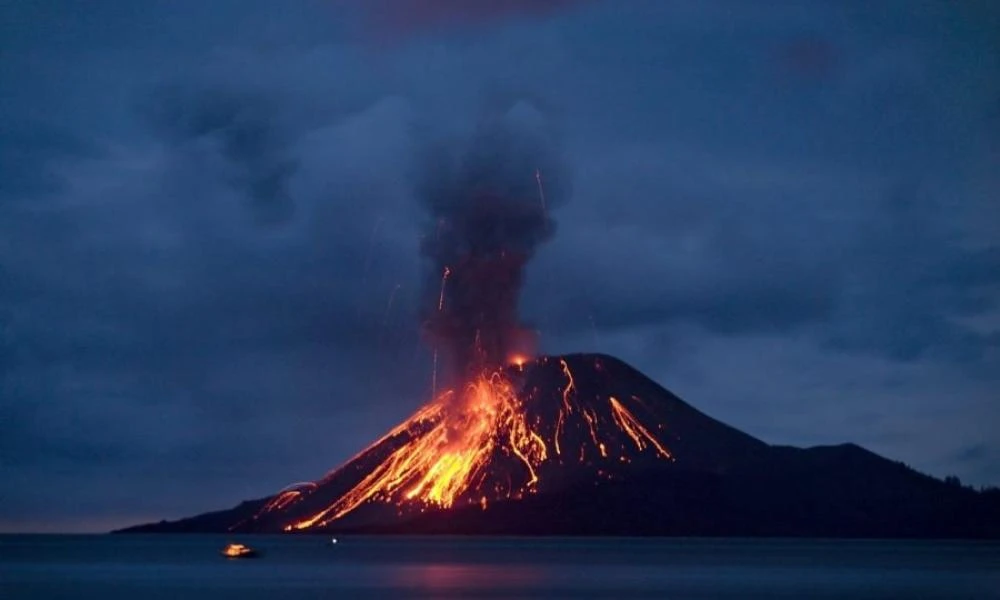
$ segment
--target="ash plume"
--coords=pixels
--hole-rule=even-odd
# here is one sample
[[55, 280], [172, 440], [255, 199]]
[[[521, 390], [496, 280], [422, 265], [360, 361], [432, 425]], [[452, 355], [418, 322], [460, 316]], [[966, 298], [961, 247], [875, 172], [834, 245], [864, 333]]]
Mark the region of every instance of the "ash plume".
[[434, 349], [441, 353], [446, 374], [458, 379], [473, 376], [484, 368], [504, 364], [513, 353], [530, 351], [534, 346], [535, 333], [521, 322], [518, 313], [519, 296], [524, 280], [524, 269], [538, 247], [556, 233], [551, 213], [569, 194], [567, 178], [553, 135], [543, 116], [532, 105], [520, 101], [505, 111], [488, 116], [468, 139], [440, 147], [425, 170], [419, 195], [427, 214], [421, 247], [422, 254], [428, 260], [423, 311], [425, 331]]

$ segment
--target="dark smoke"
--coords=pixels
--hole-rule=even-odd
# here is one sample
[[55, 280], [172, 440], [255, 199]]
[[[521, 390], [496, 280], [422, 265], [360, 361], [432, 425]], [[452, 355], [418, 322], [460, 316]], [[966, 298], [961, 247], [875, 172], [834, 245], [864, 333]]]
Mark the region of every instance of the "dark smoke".
[[[535, 334], [519, 320], [518, 305], [525, 267], [539, 245], [551, 238], [556, 228], [550, 212], [568, 196], [567, 178], [552, 135], [539, 111], [522, 101], [503, 113], [486, 118], [469, 140], [445, 146], [435, 153], [419, 194], [428, 214], [422, 242], [422, 254], [431, 261], [426, 281], [424, 312], [425, 329], [434, 348], [439, 351], [449, 375], [459, 378], [470, 377], [482, 369], [506, 363], [512, 353], [532, 350]], [[447, 267], [449, 273], [444, 288], [443, 304], [439, 305], [442, 277]], [[544, 190], [544, 204], [539, 192], [535, 171], [541, 173]]]

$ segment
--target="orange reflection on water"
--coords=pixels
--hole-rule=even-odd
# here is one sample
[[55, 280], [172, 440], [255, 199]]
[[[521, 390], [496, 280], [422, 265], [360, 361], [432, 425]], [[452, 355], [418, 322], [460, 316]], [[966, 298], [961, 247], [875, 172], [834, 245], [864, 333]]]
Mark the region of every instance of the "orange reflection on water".
[[406, 589], [418, 589], [427, 593], [464, 591], [471, 592], [479, 592], [484, 590], [523, 589], [527, 586], [537, 585], [544, 580], [544, 575], [539, 569], [525, 565], [489, 565], [439, 563], [418, 565], [401, 565], [391, 571], [388, 575], [392, 583]]

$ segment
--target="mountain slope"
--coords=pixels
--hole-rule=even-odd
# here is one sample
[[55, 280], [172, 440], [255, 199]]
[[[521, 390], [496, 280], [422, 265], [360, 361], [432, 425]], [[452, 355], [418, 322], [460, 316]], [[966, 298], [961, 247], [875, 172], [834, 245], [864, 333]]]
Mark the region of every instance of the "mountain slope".
[[228, 510], [176, 522], [140, 526], [129, 531], [352, 531], [378, 533], [585, 534], [969, 537], [1000, 537], [1000, 505], [995, 494], [983, 494], [933, 479], [853, 445], [804, 449], [770, 446], [700, 412], [626, 364], [603, 354], [545, 357], [486, 376], [461, 391], [444, 394], [322, 480]]

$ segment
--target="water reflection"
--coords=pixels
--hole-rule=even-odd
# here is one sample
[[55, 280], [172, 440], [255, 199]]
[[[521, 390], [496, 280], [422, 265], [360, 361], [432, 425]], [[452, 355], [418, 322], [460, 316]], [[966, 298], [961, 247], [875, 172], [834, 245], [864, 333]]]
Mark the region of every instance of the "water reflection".
[[315, 538], [295, 536], [248, 538], [245, 542], [266, 552], [260, 561], [227, 561], [216, 553], [226, 537], [58, 536], [0, 536], [0, 598], [138, 598], [152, 600], [237, 598], [251, 600], [293, 597], [297, 600], [411, 598], [659, 598], [686, 599], [915, 598], [1000, 598], [997, 564], [1000, 548], [996, 543], [790, 540], [481, 539], [361, 538], [345, 540], [333, 551]]
[[543, 581], [546, 575], [541, 568], [525, 565], [493, 565], [446, 563], [430, 563], [432, 564], [398, 565], [387, 573], [392, 587], [433, 593], [438, 592], [452, 594], [456, 592], [470, 592], [468, 593], [537, 588]]

